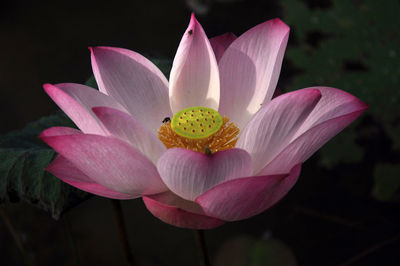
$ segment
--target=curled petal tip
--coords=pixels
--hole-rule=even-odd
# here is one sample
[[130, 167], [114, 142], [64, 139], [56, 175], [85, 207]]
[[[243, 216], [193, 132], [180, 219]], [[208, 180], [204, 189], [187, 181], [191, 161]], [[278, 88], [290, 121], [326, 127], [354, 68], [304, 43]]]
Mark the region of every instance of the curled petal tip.
[[188, 31], [189, 35], [193, 35], [192, 34], [196, 27], [197, 22], [198, 23], [196, 18], [195, 17], [194, 13], [192, 13], [188, 28], [187, 29], [187, 33]]
[[49, 83], [46, 83], [42, 85], [42, 86], [46, 93], [48, 93], [52, 88], [53, 90], [54, 85]]
[[269, 21], [277, 26], [280, 26], [288, 30], [289, 32], [290, 28], [290, 27], [279, 18], [276, 18], [272, 19]]

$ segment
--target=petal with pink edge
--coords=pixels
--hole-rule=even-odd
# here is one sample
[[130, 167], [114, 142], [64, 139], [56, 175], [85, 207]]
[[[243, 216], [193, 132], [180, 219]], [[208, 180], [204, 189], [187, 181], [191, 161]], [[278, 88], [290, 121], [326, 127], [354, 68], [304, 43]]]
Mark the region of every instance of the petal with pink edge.
[[319, 124], [308, 130], [292, 142], [286, 147], [268, 164], [257, 174], [259, 175], [286, 173], [289, 169], [295, 165], [303, 162], [309, 158], [313, 154], [323, 145], [347, 126], [359, 116], [367, 107], [365, 108], [354, 112], [337, 117], [331, 119]]
[[243, 128], [250, 119], [259, 109], [261, 105], [269, 102], [273, 95], [277, 84], [289, 34], [289, 27], [278, 19], [273, 19], [256, 26], [243, 34], [230, 44], [219, 62], [221, 89], [221, 99], [219, 109], [221, 114], [226, 116], [239, 125], [239, 128]]
[[109, 137], [85, 134], [49, 136], [48, 132], [55, 129], [51, 128], [44, 131], [40, 137], [44, 141], [62, 156], [72, 163], [72, 164], [95, 182], [112, 190], [131, 195], [135, 197], [148, 194], [153, 194], [163, 192], [167, 189], [161, 179], [154, 164], [129, 144], [113, 137]]
[[189, 25], [181, 40], [172, 67], [170, 77], [170, 87], [169, 94], [172, 111], [175, 113], [182, 109], [195, 106], [202, 106], [212, 108], [218, 110], [220, 95], [220, 86], [218, 66], [214, 53], [207, 37], [202, 27], [192, 13], [192, 16]]
[[297, 165], [291, 170], [289, 174], [247, 177], [228, 181], [213, 188], [196, 198], [196, 202], [202, 207], [206, 214], [227, 221], [234, 221], [248, 218], [263, 212], [275, 204], [286, 195], [296, 182], [300, 173], [301, 166]]
[[112, 107], [123, 111], [124, 110], [114, 99], [92, 88], [83, 85], [70, 83], [66, 83], [62, 84], [55, 84], [57, 85], [46, 84], [43, 86], [46, 92], [53, 100], [71, 119], [84, 133], [93, 134], [99, 134], [104, 135], [104, 131], [92, 111], [91, 108], [95, 106], [103, 106]]
[[74, 128], [66, 127], [52, 127], [51, 129], [47, 129], [42, 132], [41, 133], [39, 137], [39, 138], [57, 136], [63, 135], [67, 135], [84, 134], [79, 130]]
[[219, 219], [205, 215], [200, 206], [194, 202], [185, 200], [181, 198], [169, 191], [151, 196], [144, 196], [143, 200], [148, 210], [155, 216], [164, 222], [181, 228], [198, 229], [211, 229], [219, 226], [225, 223], [225, 222]]
[[143, 154], [155, 164], [156, 164], [159, 157], [167, 150], [158, 138], [138, 121], [128, 114], [112, 108], [102, 107], [94, 107], [93, 111], [102, 123], [107, 132], [111, 135], [119, 138], [130, 143], [139, 151]]
[[234, 40], [238, 38], [232, 33], [229, 32], [212, 38], [209, 40], [215, 54], [217, 62], [219, 62], [222, 56], [225, 51]]
[[274, 99], [263, 107], [252, 119], [242, 131], [235, 147], [245, 149], [252, 157], [254, 168], [254, 173], [256, 173], [264, 167], [269, 162], [285, 147], [289, 144], [292, 137], [310, 114], [320, 99], [321, 95], [319, 90], [300, 90], [284, 94]]
[[335, 88], [327, 87], [311, 87], [302, 90], [313, 90], [318, 89], [321, 93], [321, 99], [317, 105], [306, 120], [293, 138], [294, 139], [298, 137], [309, 129], [316, 125], [328, 120], [344, 115], [361, 110], [365, 110], [368, 106], [362, 101], [356, 97], [344, 91]]
[[135, 198], [130, 195], [117, 192], [96, 183], [87, 176], [81, 171], [74, 166], [71, 163], [61, 156], [59, 156], [45, 169], [54, 175], [64, 182], [77, 188], [84, 191], [97, 195], [108, 198], [119, 199], [130, 199]]
[[155, 134], [159, 128], [163, 119], [171, 116], [171, 110], [169, 105], [168, 90], [168, 83], [165, 77], [159, 69], [151, 62], [140, 54], [125, 49], [108, 47], [95, 47], [90, 49], [92, 53], [92, 66], [95, 77], [101, 91], [111, 96], [115, 99], [123, 106], [138, 120], [146, 126]]
[[174, 148], [166, 151], [160, 158], [157, 164], [157, 168], [163, 181], [170, 190], [179, 196], [187, 200], [193, 200], [198, 196], [209, 189], [222, 182], [240, 177], [251, 175], [253, 170], [250, 156], [246, 151], [239, 149], [231, 149], [214, 153], [211, 157], [202, 153], [180, 148]]

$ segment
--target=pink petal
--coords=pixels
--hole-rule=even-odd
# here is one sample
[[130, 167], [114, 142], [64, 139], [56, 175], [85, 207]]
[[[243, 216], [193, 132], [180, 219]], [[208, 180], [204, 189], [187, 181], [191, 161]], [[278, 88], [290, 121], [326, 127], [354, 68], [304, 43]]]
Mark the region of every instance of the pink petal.
[[238, 38], [234, 35], [235, 34], [229, 32], [212, 38], [209, 40], [215, 54], [217, 62], [219, 62], [222, 56], [225, 51], [234, 40]]
[[44, 141], [62, 156], [95, 182], [110, 189], [136, 197], [146, 194], [153, 194], [165, 191], [167, 189], [160, 178], [156, 168], [150, 161], [139, 152], [134, 149], [131, 145], [121, 140], [111, 137], [85, 134], [49, 136], [54, 129], [52, 128], [44, 131], [40, 137]]
[[284, 94], [274, 99], [263, 107], [253, 118], [242, 131], [235, 147], [245, 149], [252, 157], [254, 168], [254, 174], [260, 170], [278, 154], [283, 148], [287, 146], [294, 135], [317, 104], [321, 96], [319, 90], [300, 90]]
[[112, 108], [102, 107], [93, 108], [94, 112], [102, 123], [104, 127], [111, 136], [114, 136], [128, 142], [155, 164], [156, 164], [159, 157], [167, 150], [158, 138], [138, 121], [128, 114]]
[[168, 96], [168, 83], [165, 77], [159, 69], [151, 62], [139, 54], [129, 50], [119, 48], [105, 47], [95, 47], [90, 49], [92, 53], [92, 66], [95, 77], [101, 91], [113, 97], [123, 106], [138, 120], [146, 126], [154, 133], [159, 129], [162, 120], [166, 117], [171, 117], [171, 113]]
[[192, 15], [189, 26], [183, 36], [176, 54], [171, 71], [170, 78], [170, 90], [169, 94], [172, 111], [175, 113], [184, 108], [196, 106], [202, 106], [212, 108], [216, 110], [218, 109], [220, 94], [218, 66], [215, 57], [214, 53], [207, 37], [202, 27], [192, 13]]
[[92, 88], [83, 85], [70, 83], [65, 83], [63, 84], [55, 84], [57, 85], [46, 84], [43, 86], [46, 92], [53, 100], [71, 119], [84, 133], [97, 134], [104, 134], [104, 131], [96, 118], [92, 112], [91, 108], [95, 106], [103, 106], [112, 107], [123, 111], [124, 109], [114, 100], [110, 97]]
[[227, 221], [233, 221], [245, 219], [263, 212], [275, 204], [286, 195], [296, 182], [300, 173], [301, 166], [297, 165], [291, 170], [289, 174], [278, 175], [258, 176], [249, 177], [232, 180], [221, 184], [211, 189], [200, 196], [196, 200], [204, 210], [206, 214]]
[[259, 175], [286, 173], [289, 169], [295, 165], [305, 161], [323, 145], [347, 126], [361, 114], [367, 107], [364, 107], [364, 109], [360, 109], [351, 113], [340, 116], [326, 121], [315, 126], [304, 133], [299, 137], [293, 141], [286, 147], [263, 169], [257, 174]]
[[40, 134], [39, 138], [56, 136], [65, 135], [69, 135], [82, 134], [82, 132], [81, 131], [74, 128], [64, 127], [53, 127], [45, 130]]
[[87, 176], [81, 171], [71, 164], [71, 163], [61, 156], [59, 156], [45, 169], [60, 179], [64, 182], [69, 184], [81, 190], [104, 197], [116, 199], [131, 199], [134, 198], [130, 195], [117, 192], [109, 189], [101, 185], [96, 183]]
[[244, 150], [236, 149], [231, 149], [215, 153], [211, 157], [202, 153], [180, 148], [174, 148], [168, 150], [161, 156], [157, 164], [157, 168], [163, 181], [170, 190], [179, 196], [187, 200], [193, 200], [205, 191], [222, 182], [240, 177], [251, 175], [253, 169], [250, 156]]
[[316, 125], [331, 119], [337, 117], [361, 110], [364, 110], [369, 107], [362, 101], [356, 97], [344, 91], [338, 89], [327, 87], [312, 87], [303, 90], [313, 90], [317, 89], [321, 92], [322, 98], [312, 112], [293, 138], [294, 139], [301, 135], [309, 129]]
[[164, 222], [178, 227], [194, 229], [211, 229], [222, 225], [224, 221], [205, 215], [201, 208], [197, 203], [185, 200], [168, 191], [163, 193], [150, 196], [144, 196], [143, 200], [148, 210], [155, 216]]
[[242, 129], [250, 119], [259, 109], [261, 105], [269, 102], [272, 97], [277, 84], [284, 54], [289, 34], [289, 27], [278, 19], [273, 19], [254, 27], [243, 34], [230, 45], [227, 49], [219, 62], [219, 66], [221, 83], [221, 98], [219, 110], [222, 115], [225, 115], [238, 124]]

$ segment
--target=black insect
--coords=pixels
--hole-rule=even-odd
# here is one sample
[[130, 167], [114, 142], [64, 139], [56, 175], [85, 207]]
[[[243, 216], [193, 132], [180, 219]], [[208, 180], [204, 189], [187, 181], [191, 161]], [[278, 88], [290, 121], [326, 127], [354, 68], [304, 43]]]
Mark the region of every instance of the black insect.
[[212, 152], [210, 148], [208, 147], [206, 147], [205, 152], [206, 155], [210, 157], [212, 156]]
[[194, 30], [189, 30], [188, 33], [190, 35], [192, 35], [193, 31]]
[[170, 117], [165, 117], [162, 121], [162, 123], [166, 124], [167, 123], [171, 121]]

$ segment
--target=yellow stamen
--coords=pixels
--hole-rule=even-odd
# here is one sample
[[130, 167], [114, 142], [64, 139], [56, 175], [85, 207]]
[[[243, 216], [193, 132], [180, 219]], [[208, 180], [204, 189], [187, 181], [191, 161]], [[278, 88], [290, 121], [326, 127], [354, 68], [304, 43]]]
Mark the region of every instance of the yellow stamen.
[[[171, 121], [161, 125], [161, 126], [158, 132], [158, 137], [163, 143], [167, 149], [172, 148], [183, 148], [208, 154], [233, 148], [235, 146], [239, 132], [239, 128], [225, 117], [221, 117], [218, 113], [210, 108], [196, 107], [200, 109], [191, 112], [192, 108], [187, 108], [189, 111], [185, 109], [177, 113]], [[201, 135], [201, 133], [197, 132], [197, 127], [202, 128], [211, 128], [212, 130], [203, 133], [203, 135], [199, 137], [198, 135], [192, 134], [194, 128], [195, 132]], [[200, 110], [208, 114], [203, 117], [202, 127], [199, 126], [201, 122], [195, 123], [196, 119], [201, 119]], [[192, 119], [186, 119], [181, 115], [185, 113], [189, 116], [194, 113]], [[215, 124], [213, 121], [209, 122], [209, 119], [203, 120], [209, 116], [214, 116]], [[220, 125], [213, 126], [217, 123], [217, 119], [218, 115], [221, 119]], [[187, 135], [182, 136], [181, 131], [188, 132]], [[204, 127], [204, 122], [208, 122], [211, 123]], [[184, 126], [182, 122], [185, 122], [189, 126]], [[178, 131], [186, 127], [186, 131], [184, 130]], [[208, 113], [208, 109], [212, 110]], [[195, 115], [197, 113], [200, 117]], [[173, 119], [177, 117], [180, 119]], [[192, 127], [188, 130], [190, 125]], [[214, 129], [218, 126], [217, 130]], [[180, 128], [177, 131], [176, 128]], [[207, 137], [201, 137], [205, 135]]]

